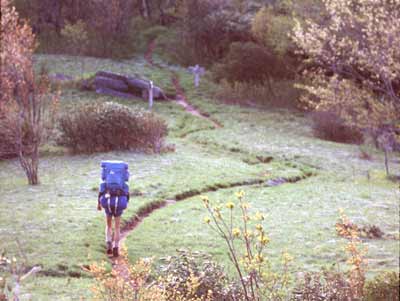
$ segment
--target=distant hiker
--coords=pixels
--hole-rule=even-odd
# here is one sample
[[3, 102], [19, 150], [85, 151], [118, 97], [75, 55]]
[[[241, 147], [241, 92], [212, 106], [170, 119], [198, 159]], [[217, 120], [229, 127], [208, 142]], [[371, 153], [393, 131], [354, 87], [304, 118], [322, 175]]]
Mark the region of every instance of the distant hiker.
[[[129, 201], [129, 187], [126, 182], [129, 180], [128, 164], [121, 161], [102, 161], [101, 164], [102, 171], [101, 178], [102, 181], [100, 185], [98, 200], [98, 210], [105, 209], [106, 219], [106, 225], [105, 232], [107, 251], [107, 255], [119, 256], [120, 224], [120, 218]], [[112, 217], [114, 217], [115, 224], [114, 235], [112, 235]]]

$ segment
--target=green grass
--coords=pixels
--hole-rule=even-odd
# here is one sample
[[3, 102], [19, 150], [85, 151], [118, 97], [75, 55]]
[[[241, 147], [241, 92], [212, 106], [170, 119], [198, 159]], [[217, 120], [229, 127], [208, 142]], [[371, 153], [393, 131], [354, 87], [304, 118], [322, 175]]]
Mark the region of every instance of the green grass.
[[[336, 236], [335, 225], [338, 218], [338, 209], [343, 208], [350, 218], [358, 224], [376, 224], [386, 233], [396, 234], [399, 220], [396, 194], [385, 187], [377, 187], [372, 191], [368, 185], [358, 185], [354, 182], [349, 183], [337, 182], [328, 177], [314, 177], [294, 184], [287, 184], [277, 187], [256, 186], [245, 188], [246, 198], [252, 205], [252, 212], [260, 211], [266, 214], [265, 227], [271, 238], [268, 254], [273, 262], [276, 262], [281, 251], [286, 250], [295, 257], [294, 271], [315, 270], [323, 266], [338, 262], [342, 263], [344, 258], [342, 248], [346, 242]], [[198, 196], [157, 211], [153, 214], [130, 235], [127, 241], [129, 252], [133, 259], [151, 255], [158, 257], [166, 256], [182, 246], [195, 250], [201, 250], [211, 254], [219, 261], [230, 267], [223, 241], [212, 232], [202, 221], [207, 214]], [[375, 273], [383, 268], [398, 269], [398, 258], [394, 255], [398, 250], [398, 240], [366, 240], [365, 243], [369, 249], [368, 257], [370, 261], [369, 270]], [[210, 200], [225, 202], [234, 198], [234, 192], [239, 189], [229, 189], [208, 193]], [[368, 200], [363, 196], [368, 195]]]
[[87, 300], [91, 300], [91, 295], [90, 288], [94, 285], [94, 280], [87, 278], [59, 277], [34, 277], [27, 280], [21, 290], [21, 300], [31, 300], [50, 301], [57, 300], [64, 301]]
[[[10, 256], [24, 254], [27, 266], [41, 265], [44, 273], [26, 282], [23, 287], [24, 293], [31, 293], [34, 300], [72, 300], [80, 296], [89, 297], [87, 288], [93, 281], [82, 271], [81, 266], [105, 259], [103, 241], [104, 229], [103, 213], [96, 211], [97, 188], [100, 175], [100, 161], [106, 159], [122, 159], [129, 163], [132, 177], [129, 183], [135, 194], [123, 218], [127, 221], [142, 208], [154, 202], [186, 195], [207, 194], [211, 200], [227, 201], [239, 189], [244, 189], [253, 211], [260, 210], [267, 214], [265, 225], [272, 240], [267, 253], [274, 263], [283, 249], [296, 256], [293, 271], [304, 269], [311, 270], [343, 260], [342, 241], [336, 236], [334, 226], [338, 216], [338, 209], [343, 208], [352, 221], [361, 224], [375, 224], [388, 234], [399, 235], [399, 185], [384, 178], [382, 153], [372, 151], [373, 161], [360, 160], [358, 147], [319, 140], [313, 137], [308, 119], [301, 113], [284, 110], [258, 110], [215, 103], [210, 97], [215, 86], [211, 83], [203, 80], [199, 89], [194, 91], [191, 77], [182, 67], [166, 66], [178, 72], [190, 102], [222, 123], [225, 127], [215, 129], [212, 123], [186, 113], [180, 105], [167, 102], [157, 102], [153, 110], [167, 120], [169, 128], [167, 143], [175, 145], [176, 151], [159, 155], [130, 152], [116, 152], [88, 155], [69, 155], [65, 149], [50, 144], [42, 148], [40, 153], [48, 155], [40, 160], [41, 185], [33, 187], [26, 185], [26, 180], [16, 160], [0, 162], [0, 250], [6, 250]], [[172, 254], [179, 248], [207, 251], [231, 270], [223, 244], [201, 221], [206, 214], [197, 195], [155, 212], [127, 237], [126, 242], [131, 260], [151, 256], [159, 257]], [[136, 74], [156, 80], [156, 84], [165, 87], [170, 85], [170, 72], [151, 68], [140, 58], [124, 61], [102, 60], [84, 57], [86, 73], [107, 70], [127, 74]], [[398, 270], [399, 241], [393, 240], [367, 240], [370, 273], [386, 269]], [[134, 107], [146, 108], [147, 104], [140, 100], [123, 100], [70, 89], [62, 90], [60, 110], [64, 112], [70, 107], [84, 102], [99, 101], [116, 101]], [[73, 76], [80, 76], [80, 58], [44, 55], [36, 57], [37, 63], [46, 62], [51, 73], [62, 73]], [[270, 188], [263, 184], [229, 189], [230, 185], [251, 180], [266, 180], [278, 177], [296, 177], [311, 173], [315, 176], [296, 183]], [[392, 162], [392, 169], [399, 174], [400, 165]], [[214, 191], [217, 186], [226, 188]]]

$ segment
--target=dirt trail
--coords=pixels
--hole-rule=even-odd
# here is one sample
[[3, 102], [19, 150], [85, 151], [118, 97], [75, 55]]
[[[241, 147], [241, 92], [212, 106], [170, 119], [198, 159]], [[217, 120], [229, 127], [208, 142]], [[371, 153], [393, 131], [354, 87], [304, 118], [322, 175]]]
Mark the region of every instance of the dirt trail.
[[[131, 231], [132, 231], [147, 217], [153, 212], [158, 209], [174, 204], [177, 201], [173, 200], [167, 200], [158, 204], [160, 205], [154, 208], [153, 206], [151, 211], [145, 212], [143, 214], [134, 216], [132, 219], [125, 223], [121, 230], [121, 236], [120, 241], [121, 251], [125, 253], [125, 247], [124, 245], [125, 239]], [[130, 266], [127, 256], [127, 254], [123, 254], [117, 258], [113, 257], [110, 258], [112, 263], [113, 271], [131, 285], [135, 290], [136, 285], [132, 280], [130, 276], [129, 266]]]
[[[121, 230], [120, 246], [123, 253], [125, 239], [129, 234], [132, 231], [147, 217], [156, 210], [173, 204], [177, 201], [173, 200], [166, 200], [164, 201], [155, 203], [155, 205], [133, 217], [127, 222], [124, 225]], [[183, 107], [189, 113], [195, 116], [211, 121], [216, 128], [222, 127], [222, 125], [216, 121], [213, 120], [189, 104], [183, 89], [180, 84], [178, 75], [171, 71], [171, 80], [177, 92], [177, 98], [175, 102]], [[131, 280], [129, 269], [129, 263], [126, 255], [115, 258], [110, 258], [113, 267], [113, 271], [128, 282], [135, 288], [135, 284], [130, 282]], [[156, 45], [155, 40], [149, 43], [146, 53], [144, 56], [146, 60], [151, 66], [162, 69], [163, 67], [153, 63], [152, 54]]]
[[[133, 231], [148, 217], [155, 211], [162, 208], [167, 207], [181, 201], [197, 196], [224, 189], [231, 189], [236, 187], [240, 187], [262, 185], [269, 187], [281, 185], [287, 183], [295, 183], [313, 176], [311, 173], [289, 178], [277, 178], [266, 181], [265, 179], [251, 179], [238, 182], [234, 182], [229, 184], [215, 184], [211, 186], [207, 186], [199, 190], [189, 190], [174, 196], [174, 199], [169, 199], [161, 201], [155, 202], [143, 210], [139, 209], [139, 213], [124, 224], [121, 230], [121, 248], [124, 253], [124, 242], [127, 236]], [[217, 122], [213, 120], [206, 115], [200, 112], [188, 103], [183, 90], [180, 84], [178, 75], [172, 72], [171, 73], [171, 79], [176, 88], [178, 96], [180, 96], [176, 102], [184, 107], [186, 111], [194, 115], [211, 121], [218, 128], [223, 126]], [[135, 284], [130, 277], [129, 264], [127, 257], [127, 255], [116, 258], [111, 258], [113, 269], [113, 271], [127, 282], [135, 289]], [[148, 50], [145, 55], [146, 60], [153, 66], [155, 66], [152, 59], [152, 55], [155, 45], [154, 41], [149, 44]], [[155, 67], [162, 68], [161, 66], [157, 66]]]
[[[196, 108], [190, 104], [180, 83], [179, 77], [177, 73], [171, 71], [171, 81], [174, 86], [177, 93], [177, 97], [174, 101], [185, 109], [189, 113], [193, 115], [207, 120], [213, 123], [214, 127], [220, 128], [224, 126], [219, 122], [210, 117], [208, 114], [203, 113]], [[163, 67], [157, 64], [153, 61], [152, 55], [156, 45], [156, 41], [154, 40], [149, 43], [144, 57], [149, 64], [153, 67], [163, 69]]]

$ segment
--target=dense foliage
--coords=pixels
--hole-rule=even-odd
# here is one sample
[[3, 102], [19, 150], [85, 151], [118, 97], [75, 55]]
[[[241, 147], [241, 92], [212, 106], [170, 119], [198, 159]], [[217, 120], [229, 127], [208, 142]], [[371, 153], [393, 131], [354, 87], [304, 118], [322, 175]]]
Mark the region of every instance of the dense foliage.
[[365, 286], [365, 294], [364, 298], [366, 301], [381, 300], [399, 300], [400, 292], [400, 282], [399, 273], [393, 271], [391, 272], [383, 272], [379, 273], [376, 277], [367, 282]]
[[[268, 79], [269, 80], [273, 77], [278, 77], [284, 73], [285, 66], [265, 48], [253, 42], [248, 42], [244, 43], [236, 42], [231, 44], [229, 51], [220, 64], [216, 65], [215, 70], [215, 74], [218, 80], [225, 79], [232, 83], [236, 81], [242, 82], [255, 83], [263, 82]], [[263, 62], [261, 65], [259, 61]]]
[[338, 142], [347, 143], [352, 143], [361, 144], [364, 139], [362, 132], [358, 128], [347, 125], [343, 119], [333, 112], [323, 111], [318, 111], [311, 114], [313, 123], [312, 125], [313, 131], [315, 136], [322, 139]]
[[136, 110], [116, 103], [108, 102], [104, 103], [93, 103], [77, 107], [60, 118], [60, 125], [61, 135], [58, 140], [59, 144], [70, 148], [75, 152], [96, 152], [116, 150], [149, 149], [159, 153], [167, 133], [167, 127], [165, 121], [153, 113], [141, 110]]
[[307, 79], [307, 84], [300, 85], [307, 93], [303, 96], [302, 101], [306, 107], [320, 111], [330, 111], [335, 113], [351, 127], [359, 129], [375, 138], [376, 142], [385, 152], [385, 160], [386, 172], [389, 177], [389, 165], [388, 152], [395, 150], [400, 141], [400, 2], [383, 0], [375, 1], [370, 0], [361, 2], [343, 0], [337, 1], [323, 0], [327, 17], [323, 20], [308, 20], [305, 25], [297, 22], [294, 32], [294, 39], [306, 61], [310, 64], [304, 74]]
[[328, 18], [322, 22], [309, 20], [305, 26], [297, 22], [294, 38], [302, 53], [312, 65], [305, 75], [311, 80], [311, 84], [303, 86], [312, 96], [303, 100], [310, 106], [318, 110], [333, 110], [350, 124], [373, 132], [385, 124], [390, 124], [394, 127], [400, 115], [400, 67], [399, 63], [400, 53], [400, 2], [383, 0], [377, 1], [334, 1], [324, 0]]
[[[205, 296], [210, 295], [210, 300], [235, 300], [243, 298], [238, 284], [233, 282], [231, 283], [222, 266], [212, 260], [211, 256], [197, 252], [190, 252], [186, 250], [178, 250], [176, 255], [167, 257], [163, 260], [158, 272], [162, 280], [162, 285], [165, 289], [165, 300], [176, 300], [180, 297], [186, 300], [196, 299], [203, 300]], [[194, 284], [188, 286], [190, 283]]]

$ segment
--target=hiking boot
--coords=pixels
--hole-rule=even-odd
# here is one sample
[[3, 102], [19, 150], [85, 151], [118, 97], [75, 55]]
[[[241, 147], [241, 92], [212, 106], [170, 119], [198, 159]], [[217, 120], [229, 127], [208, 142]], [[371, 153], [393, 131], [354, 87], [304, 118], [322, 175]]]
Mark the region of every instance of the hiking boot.
[[114, 247], [113, 250], [113, 255], [114, 257], [118, 257], [119, 256], [119, 252], [118, 247]]
[[113, 255], [113, 253], [112, 242], [107, 242], [107, 255]]

